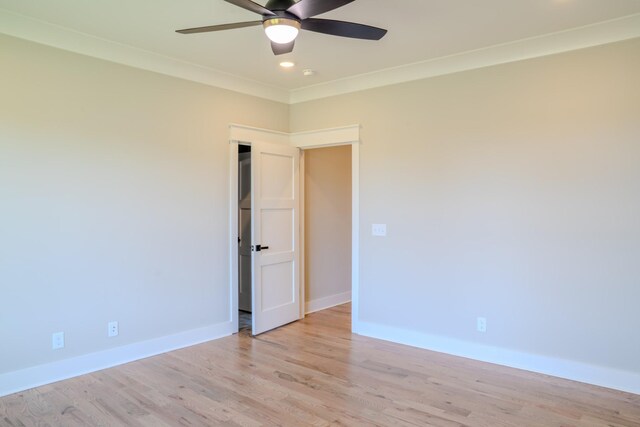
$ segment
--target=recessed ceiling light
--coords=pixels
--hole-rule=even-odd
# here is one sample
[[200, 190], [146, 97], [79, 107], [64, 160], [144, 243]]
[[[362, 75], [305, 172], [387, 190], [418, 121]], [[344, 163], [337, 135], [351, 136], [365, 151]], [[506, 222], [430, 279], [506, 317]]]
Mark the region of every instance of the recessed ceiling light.
[[310, 69], [306, 69], [304, 70], [303, 71], [303, 75], [306, 76], [312, 76], [316, 74], [316, 72], [314, 70]]
[[295, 66], [295, 63], [290, 61], [283, 61], [282, 63], [281, 61], [279, 65], [284, 68], [290, 68]]

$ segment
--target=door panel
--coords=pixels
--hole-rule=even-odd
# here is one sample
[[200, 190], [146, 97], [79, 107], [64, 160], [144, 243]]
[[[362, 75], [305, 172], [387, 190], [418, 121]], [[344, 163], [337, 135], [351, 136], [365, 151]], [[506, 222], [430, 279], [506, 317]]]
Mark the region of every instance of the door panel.
[[293, 147], [262, 143], [252, 143], [251, 158], [253, 183], [252, 244], [255, 249], [260, 244], [263, 250], [253, 250], [253, 333], [258, 334], [299, 319], [301, 313], [299, 275], [299, 187], [298, 183], [299, 155], [298, 149]]
[[290, 156], [286, 155], [282, 155], [274, 153], [262, 152], [260, 156], [262, 169], [261, 174], [261, 197], [266, 200], [293, 200], [294, 196], [294, 184], [291, 180], [292, 166], [292, 160]]
[[293, 234], [294, 214], [293, 209], [273, 209], [263, 211], [261, 220], [262, 226], [262, 241], [267, 242], [269, 247], [268, 254], [274, 254], [280, 252], [293, 252], [295, 243]]
[[264, 266], [262, 269], [262, 281], [263, 285], [262, 300], [262, 306], [263, 310], [267, 311], [281, 307], [295, 302], [294, 293], [290, 279], [294, 273], [292, 263], [290, 262], [283, 262]]

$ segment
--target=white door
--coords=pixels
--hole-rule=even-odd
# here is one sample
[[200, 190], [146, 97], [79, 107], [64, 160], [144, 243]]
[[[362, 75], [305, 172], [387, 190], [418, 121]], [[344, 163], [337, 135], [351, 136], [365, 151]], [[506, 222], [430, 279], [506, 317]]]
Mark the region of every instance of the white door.
[[238, 273], [239, 291], [238, 306], [240, 310], [251, 312], [251, 282], [252, 284], [251, 269], [252, 258], [251, 249], [251, 162], [250, 153], [239, 153], [239, 162], [238, 187], [239, 190], [238, 199], [239, 245], [239, 269]]
[[252, 190], [253, 207], [252, 212], [252, 233], [253, 279], [252, 320], [253, 334], [256, 335], [299, 319], [301, 315], [299, 271], [299, 152], [297, 148], [265, 143], [252, 143], [251, 148]]

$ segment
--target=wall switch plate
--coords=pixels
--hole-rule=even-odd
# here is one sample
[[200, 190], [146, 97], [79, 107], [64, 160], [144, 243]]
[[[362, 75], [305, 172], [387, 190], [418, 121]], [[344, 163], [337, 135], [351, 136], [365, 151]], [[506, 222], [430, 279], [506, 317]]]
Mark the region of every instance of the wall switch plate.
[[118, 322], [116, 321], [112, 321], [108, 323], [108, 335], [109, 337], [113, 337], [117, 336], [119, 332], [118, 329]]
[[372, 224], [372, 235], [375, 236], [386, 236], [387, 232], [386, 228], [386, 224]]
[[487, 329], [487, 322], [486, 318], [482, 317], [478, 317], [477, 320], [477, 331], [483, 333], [485, 333]]
[[64, 348], [64, 332], [58, 332], [52, 334], [52, 349], [55, 350]]

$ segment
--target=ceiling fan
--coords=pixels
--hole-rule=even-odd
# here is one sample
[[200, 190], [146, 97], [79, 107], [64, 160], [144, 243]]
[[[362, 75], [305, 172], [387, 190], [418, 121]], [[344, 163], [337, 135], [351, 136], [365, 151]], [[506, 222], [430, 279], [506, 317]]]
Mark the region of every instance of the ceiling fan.
[[313, 18], [315, 16], [336, 9], [354, 1], [353, 0], [268, 0], [264, 7], [250, 0], [224, 0], [230, 3], [263, 16], [261, 20], [177, 30], [178, 33], [187, 34], [218, 31], [239, 28], [262, 25], [267, 36], [270, 40], [272, 49], [275, 55], [285, 54], [293, 51], [295, 40], [300, 29], [337, 36], [370, 40], [379, 40], [386, 34], [387, 30], [362, 24], [334, 20]]

